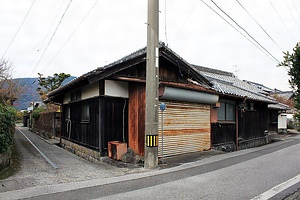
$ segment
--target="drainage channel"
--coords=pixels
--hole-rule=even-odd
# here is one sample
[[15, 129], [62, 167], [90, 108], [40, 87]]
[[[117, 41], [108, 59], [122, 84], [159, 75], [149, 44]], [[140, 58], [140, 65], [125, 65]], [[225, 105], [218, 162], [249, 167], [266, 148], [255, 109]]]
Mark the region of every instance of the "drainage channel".
[[20, 133], [28, 140], [31, 144], [43, 157], [53, 168], [58, 169], [58, 166], [47, 157], [34, 143], [27, 137], [25, 133], [18, 128], [17, 128]]

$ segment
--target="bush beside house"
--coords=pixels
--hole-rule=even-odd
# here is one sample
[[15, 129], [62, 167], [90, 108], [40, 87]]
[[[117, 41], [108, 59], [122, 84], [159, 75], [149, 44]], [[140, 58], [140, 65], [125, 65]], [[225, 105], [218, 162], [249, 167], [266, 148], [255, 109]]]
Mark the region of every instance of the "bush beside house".
[[11, 155], [11, 150], [13, 145], [13, 141], [15, 128], [16, 111], [13, 108], [0, 104], [0, 171], [9, 166], [10, 165]]

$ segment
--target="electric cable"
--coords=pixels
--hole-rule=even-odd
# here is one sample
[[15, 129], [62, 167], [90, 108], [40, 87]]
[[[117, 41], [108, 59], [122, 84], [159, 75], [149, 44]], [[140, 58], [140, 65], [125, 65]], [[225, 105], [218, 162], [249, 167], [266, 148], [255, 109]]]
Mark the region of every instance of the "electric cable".
[[42, 54], [35, 67], [30, 76], [32, 75], [38, 66], [43, 57], [54, 37], [58, 29], [58, 28], [62, 21], [72, 1], [73, 0], [70, 0], [60, 20], [56, 27], [56, 28], [53, 33], [47, 45]]
[[227, 20], [225, 18], [212, 8], [212, 7], [202, 0], [199, 0], [209, 8], [216, 14], [221, 18], [228, 24], [233, 28], [239, 33], [246, 39], [261, 51], [265, 54], [268, 55], [263, 51], [252, 41], [248, 38], [239, 30], [234, 26]]
[[97, 5], [98, 1], [99, 0], [95, 0], [95, 2], [91, 7], [83, 18], [76, 27], [70, 35], [57, 52], [51, 59], [49, 63], [48, 62], [47, 66], [40, 72], [43, 73], [55, 59], [61, 51], [69, 41], [81, 25], [89, 15], [96, 5]]
[[[199, 0], [209, 8], [216, 14], [221, 18], [228, 24], [233, 28], [246, 39], [252, 44], [259, 50], [267, 56], [269, 57], [269, 56], [266, 52], [262, 51], [263, 50], [256, 45], [258, 44], [256, 44], [251, 40], [248, 38], [239, 30], [234, 26], [227, 20], [215, 10], [212, 7], [202, 0]], [[273, 58], [272, 60], [274, 61]]]
[[193, 12], [195, 8], [197, 3], [199, 2], [196, 0], [194, 5], [193, 6], [193, 7], [189, 13], [189, 14], [184, 23], [181, 27], [180, 31], [178, 32], [174, 40], [174, 44], [175, 42], [176, 41], [178, 37], [181, 33], [188, 20]]
[[[51, 25], [50, 25], [48, 30], [46, 34], [43, 39], [32, 48], [27, 55], [22, 58], [21, 61], [20, 61], [16, 64], [13, 66], [17, 66], [25, 60], [28, 56], [29, 55], [33, 52], [35, 53], [35, 55], [31, 62], [29, 66], [32, 66], [37, 57], [40, 52], [40, 49], [42, 49], [44, 43], [50, 34], [53, 26], [54, 26], [55, 22], [56, 22], [56, 18], [57, 18], [62, 8], [64, 2], [62, 0], [62, 2], [52, 21]], [[18, 77], [22, 76], [20, 75], [25, 75], [26, 72], [28, 72], [28, 69], [25, 69], [23, 73], [21, 73]]]
[[294, 16], [291, 11], [289, 6], [288, 5], [287, 1], [285, 0], [285, 3], [289, 11], [289, 12], [293, 19], [295, 23], [299, 30], [300, 30], [300, 29], [299, 25], [294, 17]]
[[212, 0], [210, 1], [223, 13], [230, 19], [241, 29], [257, 44], [268, 54], [277, 62], [279, 63], [281, 62], [277, 59], [264, 47], [253, 37], [241, 26], [230, 16], [222, 9]]
[[281, 21], [284, 26], [291, 36], [295, 43], [296, 40], [292, 34], [289, 30], [288, 28], [279, 14], [277, 10], [271, 1], [272, 0], [269, 0], [270, 3], [272, 7]]
[[239, 1], [240, 0], [236, 0], [237, 2], [244, 10], [255, 22], [264, 32], [273, 42], [280, 50], [282, 52], [283, 50], [282, 49], [275, 41], [267, 32], [259, 23], [248, 11]]
[[165, 16], [165, 38], [167, 46], [168, 46], [167, 31], [167, 0], [165, 0], [165, 14], [164, 12]]
[[35, 2], [35, 0], [33, 0], [33, 1], [29, 9], [26, 14], [17, 30], [9, 44], [2, 55], [1, 58], [2, 59], [7, 52], [13, 42], [20, 30], [25, 21], [33, 6]]
[[300, 18], [300, 15], [296, 5], [295, 6], [294, 0], [292, 0], [293, 6], [294, 7], [299, 18]]

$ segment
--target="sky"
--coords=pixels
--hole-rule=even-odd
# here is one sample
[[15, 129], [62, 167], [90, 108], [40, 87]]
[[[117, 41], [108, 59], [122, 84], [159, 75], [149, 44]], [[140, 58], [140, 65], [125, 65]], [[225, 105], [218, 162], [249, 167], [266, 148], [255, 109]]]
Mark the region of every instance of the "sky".
[[[145, 46], [147, 42], [147, 0], [6, 0], [0, 0], [0, 57], [10, 61], [13, 67], [12, 74], [14, 78], [37, 77], [37, 72], [49, 77], [55, 73], [68, 73], [74, 76], [78, 76], [118, 60]], [[291, 51], [300, 38], [300, 0], [184, 0], [160, 0], [159, 27], [159, 39], [189, 63], [226, 71], [234, 73], [238, 78], [263, 84], [273, 89], [290, 90], [286, 68], [277, 66], [283, 59], [283, 52]]]

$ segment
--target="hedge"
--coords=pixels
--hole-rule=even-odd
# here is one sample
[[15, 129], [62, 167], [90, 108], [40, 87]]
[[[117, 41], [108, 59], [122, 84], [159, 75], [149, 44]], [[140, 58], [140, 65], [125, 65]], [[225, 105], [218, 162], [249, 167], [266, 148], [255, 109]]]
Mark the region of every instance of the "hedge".
[[13, 138], [15, 129], [16, 111], [14, 108], [1, 104], [0, 105], [0, 153], [2, 153], [8, 151], [13, 144]]

